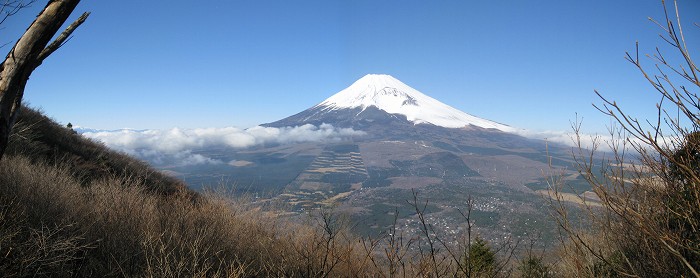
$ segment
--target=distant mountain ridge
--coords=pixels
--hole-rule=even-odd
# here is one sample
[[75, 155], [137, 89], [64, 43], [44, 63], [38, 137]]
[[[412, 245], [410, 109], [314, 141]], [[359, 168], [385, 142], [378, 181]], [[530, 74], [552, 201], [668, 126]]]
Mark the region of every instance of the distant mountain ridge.
[[385, 74], [368, 74], [355, 82], [351, 85], [318, 104], [293, 116], [265, 125], [275, 127], [301, 125], [308, 123], [314, 124], [329, 123], [337, 126], [348, 127], [360, 127], [375, 123], [385, 123], [389, 121], [397, 121], [413, 125], [427, 124], [447, 128], [463, 128], [474, 127], [497, 130], [504, 132], [513, 132], [517, 130], [507, 125], [474, 116], [454, 108], [418, 91], [395, 78]]

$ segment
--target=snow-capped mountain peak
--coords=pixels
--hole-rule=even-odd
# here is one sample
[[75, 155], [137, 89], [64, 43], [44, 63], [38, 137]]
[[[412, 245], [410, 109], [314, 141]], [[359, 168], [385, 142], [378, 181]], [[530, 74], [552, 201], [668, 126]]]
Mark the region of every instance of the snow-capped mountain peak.
[[470, 115], [445, 104], [418, 91], [389, 75], [381, 74], [368, 74], [355, 82], [347, 88], [332, 96], [314, 107], [326, 111], [361, 108], [365, 109], [372, 106], [391, 114], [403, 114], [407, 119], [415, 124], [427, 123], [448, 128], [461, 128], [471, 125], [483, 128], [500, 130], [506, 132], [512, 132], [516, 130], [512, 127]]

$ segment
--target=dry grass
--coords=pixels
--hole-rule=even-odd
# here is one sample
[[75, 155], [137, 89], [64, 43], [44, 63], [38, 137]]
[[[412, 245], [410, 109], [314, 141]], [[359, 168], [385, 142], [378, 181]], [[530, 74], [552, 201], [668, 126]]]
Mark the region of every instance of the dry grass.
[[64, 166], [81, 184], [86, 185], [93, 181], [102, 179], [106, 176], [126, 176], [142, 180], [147, 190], [167, 195], [179, 192], [186, 191], [186, 185], [181, 181], [157, 171], [144, 162], [135, 159], [127, 155], [108, 149], [102, 144], [78, 135], [73, 131], [56, 123], [38, 111], [26, 107], [22, 107], [11, 135], [7, 151], [7, 155], [24, 156], [32, 161]]
[[[662, 30], [661, 36], [669, 46], [658, 48], [655, 54], [647, 55], [656, 65], [644, 65], [638, 53], [627, 53], [627, 60], [634, 65], [661, 99], [655, 108], [656, 119], [639, 120], [622, 109], [618, 103], [601, 96], [603, 104], [596, 107], [617, 123], [610, 130], [610, 139], [604, 142], [610, 149], [608, 156], [600, 161], [593, 153], [601, 142], [593, 141], [593, 152], [581, 149], [574, 155], [579, 171], [592, 187], [600, 202], [595, 208], [591, 203], [582, 204], [583, 213], [574, 214], [569, 208], [567, 196], [561, 191], [564, 181], [555, 177], [551, 180], [553, 212], [562, 232], [562, 269], [571, 275], [590, 277], [700, 277], [700, 146], [700, 104], [698, 96], [700, 69], [693, 61], [686, 45], [678, 2], [671, 4], [661, 1], [665, 16], [662, 21], [655, 22]], [[580, 147], [579, 127], [577, 122], [574, 127]], [[672, 50], [673, 55], [665, 56], [662, 49]], [[680, 111], [672, 114], [666, 111]]]
[[32, 163], [26, 158], [9, 156], [0, 161], [0, 203], [2, 203], [0, 235], [1, 272], [6, 276], [24, 276], [46, 273], [55, 276], [142, 276], [169, 277], [192, 276], [303, 276], [307, 277], [340, 276], [358, 277], [368, 275], [361, 264], [363, 259], [359, 242], [330, 215], [310, 219], [306, 225], [287, 223], [276, 218], [249, 209], [244, 202], [236, 203], [219, 195], [207, 195], [194, 202], [184, 194], [160, 195], [149, 193], [139, 181], [126, 178], [109, 178], [83, 186], [65, 170], [48, 165]]
[[[33, 162], [21, 156], [6, 156], [0, 163], [0, 271], [3, 276], [100, 277], [104, 276], [139, 277], [392, 277], [398, 275], [409, 277], [450, 277], [464, 275], [465, 246], [449, 246], [444, 244], [432, 227], [424, 224], [424, 235], [404, 237], [391, 232], [375, 240], [359, 238], [350, 232], [348, 222], [340, 215], [322, 209], [299, 221], [281, 218], [273, 213], [262, 213], [243, 198], [230, 198], [220, 193], [205, 193], [193, 201], [185, 191], [164, 196], [147, 190], [142, 180], [125, 177], [107, 177], [84, 185], [62, 166]], [[488, 275], [480, 274], [472, 277], [507, 276], [506, 266], [508, 262], [504, 260], [499, 269]], [[417, 207], [417, 213], [423, 220], [424, 208]]]
[[56, 277], [83, 276], [138, 276], [161, 277], [196, 276], [219, 277], [262, 276], [365, 276], [365, 269], [356, 263], [364, 259], [358, 252], [359, 241], [343, 228], [334, 224], [333, 229], [312, 221], [303, 225], [280, 220], [278, 216], [253, 210], [244, 198], [228, 198], [223, 194], [208, 193], [200, 194], [189, 191], [181, 181], [167, 177], [143, 163], [107, 149], [100, 144], [85, 139], [68, 129], [58, 125], [38, 112], [24, 108], [8, 152], [0, 162], [0, 274], [5, 277], [48, 275]]
[[[341, 215], [325, 210], [319, 210], [299, 219], [261, 210], [243, 197], [231, 197], [223, 192], [192, 193], [179, 181], [166, 176], [142, 163], [122, 154], [107, 150], [104, 146], [83, 138], [33, 110], [25, 109], [7, 153], [0, 162], [0, 274], [4, 277], [45, 276], [58, 277], [398, 277], [453, 277], [467, 275], [465, 261], [470, 245], [449, 246], [439, 237], [442, 232], [425, 223], [425, 208], [416, 197], [413, 201], [417, 216], [423, 225], [419, 235], [396, 235], [396, 227], [376, 239], [361, 239], [349, 231], [351, 224]], [[494, 246], [493, 254], [502, 254], [489, 273], [472, 272], [471, 277], [503, 277], [512, 273], [513, 265], [508, 262], [514, 248]], [[491, 247], [481, 247], [489, 253]]]

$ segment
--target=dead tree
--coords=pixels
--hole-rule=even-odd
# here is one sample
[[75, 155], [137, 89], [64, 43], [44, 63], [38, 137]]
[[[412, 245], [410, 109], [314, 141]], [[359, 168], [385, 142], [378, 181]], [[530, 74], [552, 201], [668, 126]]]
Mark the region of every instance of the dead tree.
[[32, 72], [51, 54], [66, 42], [74, 30], [87, 19], [90, 13], [84, 13], [61, 33], [52, 43], [48, 44], [64, 23], [80, 1], [76, 0], [50, 0], [42, 11], [9, 52], [0, 66], [0, 159], [5, 152], [11, 130], [19, 110], [26, 84]]

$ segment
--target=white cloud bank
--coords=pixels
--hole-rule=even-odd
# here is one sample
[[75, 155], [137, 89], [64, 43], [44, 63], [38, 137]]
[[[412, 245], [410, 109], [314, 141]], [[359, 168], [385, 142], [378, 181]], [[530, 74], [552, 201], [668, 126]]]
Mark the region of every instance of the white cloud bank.
[[[210, 147], [225, 147], [233, 149], [243, 149], [268, 144], [285, 144], [307, 142], [318, 142], [339, 141], [366, 134], [365, 132], [347, 128], [337, 128], [329, 124], [324, 124], [317, 126], [308, 124], [303, 126], [278, 128], [258, 126], [246, 129], [232, 127], [187, 129], [176, 128], [164, 130], [132, 130], [128, 129], [108, 131], [102, 131], [86, 129], [80, 130], [83, 136], [102, 142], [109, 147], [129, 154], [157, 165], [175, 165], [180, 166], [209, 164], [210, 165], [229, 165], [237, 167], [242, 167], [251, 163], [243, 161], [225, 161], [214, 159], [195, 152]], [[515, 134], [534, 139], [539, 139], [570, 146], [576, 146], [574, 131], [538, 131], [518, 130]], [[594, 140], [598, 145], [597, 150], [606, 152], [612, 148], [607, 144], [613, 140], [611, 135], [596, 135], [582, 134], [580, 140], [583, 148], [592, 148]]]
[[140, 130], [88, 131], [81, 134], [84, 136], [102, 142], [109, 147], [130, 154], [157, 164], [163, 164], [176, 160], [178, 165], [217, 164], [222, 164], [226, 162], [191, 153], [196, 149], [218, 146], [241, 149], [267, 144], [283, 144], [307, 142], [339, 141], [356, 136], [363, 136], [365, 132], [347, 128], [336, 128], [329, 124], [322, 124], [318, 126], [307, 124], [302, 126], [278, 128], [258, 126], [246, 129], [242, 129], [233, 127], [186, 129], [175, 128], [166, 130]]

